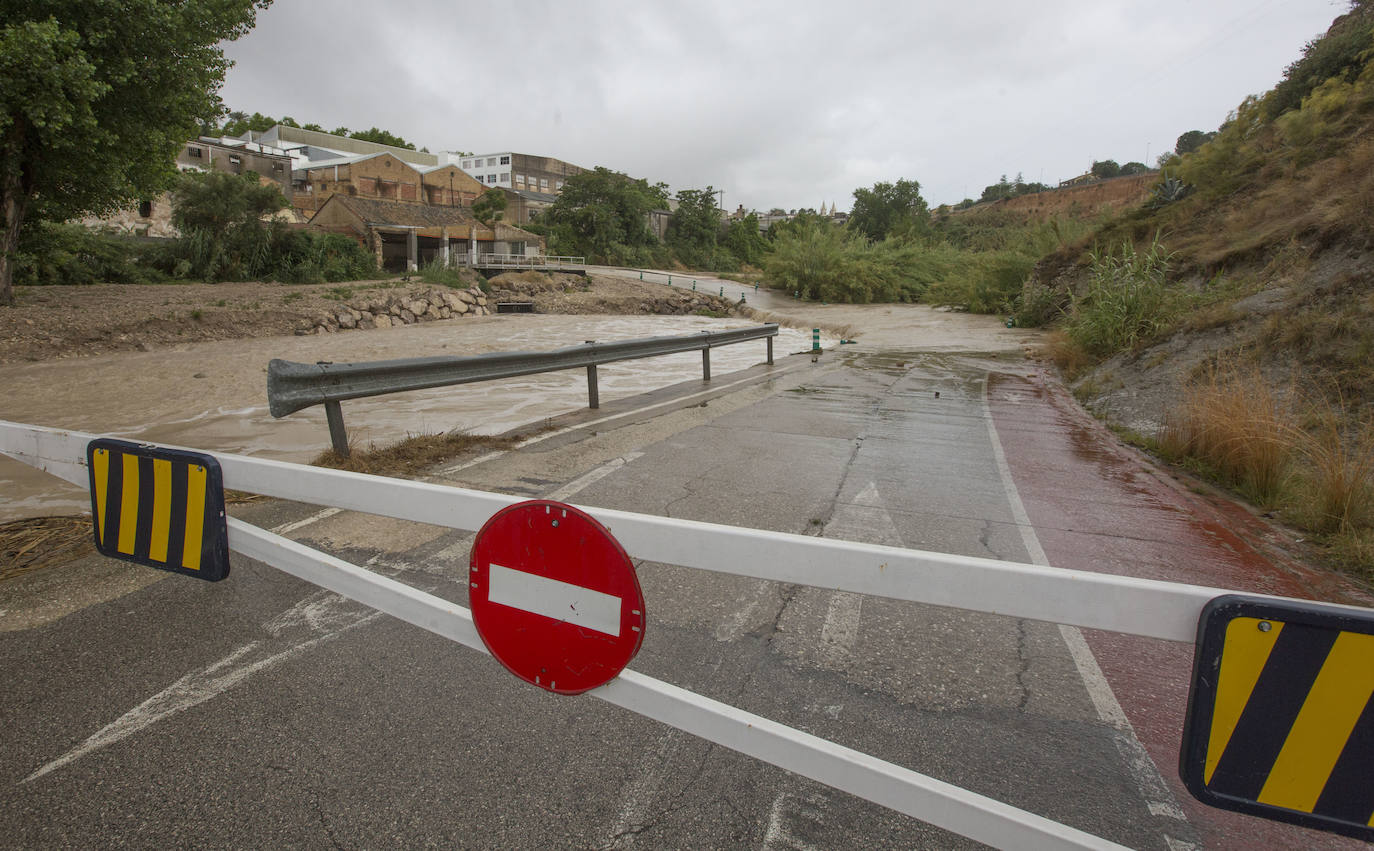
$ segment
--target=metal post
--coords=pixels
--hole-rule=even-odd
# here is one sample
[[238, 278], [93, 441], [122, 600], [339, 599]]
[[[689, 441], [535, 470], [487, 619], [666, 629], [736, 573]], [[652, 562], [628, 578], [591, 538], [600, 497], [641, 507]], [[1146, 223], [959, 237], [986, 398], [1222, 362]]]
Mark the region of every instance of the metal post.
[[723, 285], [722, 285], [719, 292], [719, 296], [723, 298], [724, 296], [724, 290]]
[[773, 337], [766, 337], [767, 359], [767, 365], [774, 365], [773, 344]]
[[819, 328], [813, 328], [813, 341], [812, 352], [820, 351], [819, 334]]
[[324, 404], [331, 441], [334, 452], [342, 457], [349, 457], [350, 453], [340, 402], [336, 400], [328, 400]]
[[642, 281], [643, 281], [643, 271], [640, 271], [639, 274], [639, 280]]
[[667, 277], [668, 277], [668, 285], [671, 286], [672, 284], [672, 278], [670, 273]]
[[703, 365], [703, 381], [709, 382], [711, 380], [710, 359], [710, 350], [709, 346], [702, 349]]
[[[599, 393], [596, 364], [589, 364], [586, 368], [587, 374], [589, 406], [590, 409], [599, 409]], [[586, 344], [590, 345], [596, 342], [593, 340], [586, 340]]]

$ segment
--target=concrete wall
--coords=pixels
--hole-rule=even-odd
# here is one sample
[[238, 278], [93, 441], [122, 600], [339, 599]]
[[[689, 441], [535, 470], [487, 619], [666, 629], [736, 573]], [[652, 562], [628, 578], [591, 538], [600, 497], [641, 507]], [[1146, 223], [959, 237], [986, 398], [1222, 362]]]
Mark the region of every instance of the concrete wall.
[[421, 175], [424, 190], [423, 199], [426, 203], [441, 206], [460, 206], [469, 207], [487, 188], [480, 184], [471, 176], [454, 164]]
[[308, 171], [308, 190], [295, 193], [293, 203], [298, 209], [319, 210], [328, 198], [337, 193], [390, 200], [421, 202], [421, 175], [409, 164], [389, 154], [385, 154], [348, 164], [336, 166], [323, 166]]

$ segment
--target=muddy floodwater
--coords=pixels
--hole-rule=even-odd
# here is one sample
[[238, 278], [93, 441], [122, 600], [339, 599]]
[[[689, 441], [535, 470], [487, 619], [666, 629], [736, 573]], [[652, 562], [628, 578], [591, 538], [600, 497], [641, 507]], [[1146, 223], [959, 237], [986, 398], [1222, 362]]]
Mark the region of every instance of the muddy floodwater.
[[[579, 344], [723, 330], [757, 323], [703, 317], [514, 315], [317, 336], [264, 338], [190, 344], [154, 351], [0, 366], [0, 419], [118, 436], [122, 438], [293, 461], [307, 461], [329, 445], [323, 407], [313, 407], [280, 419], [271, 418], [267, 408], [266, 373], [269, 360], [354, 362], [441, 355], [464, 356], [496, 351], [540, 351]], [[342, 406], [352, 446], [389, 443], [411, 434], [464, 430], [479, 434], [495, 434], [587, 405], [585, 371], [574, 370], [343, 402]], [[89, 510], [87, 493], [0, 455], [0, 521]], [[598, 367], [599, 391], [602, 401], [633, 395], [701, 376], [701, 354], [691, 352]], [[764, 340], [712, 349], [712, 377], [751, 367], [766, 358]], [[774, 348], [777, 357], [811, 348], [810, 333], [782, 327]], [[821, 341], [828, 347], [838, 341], [829, 336]]]

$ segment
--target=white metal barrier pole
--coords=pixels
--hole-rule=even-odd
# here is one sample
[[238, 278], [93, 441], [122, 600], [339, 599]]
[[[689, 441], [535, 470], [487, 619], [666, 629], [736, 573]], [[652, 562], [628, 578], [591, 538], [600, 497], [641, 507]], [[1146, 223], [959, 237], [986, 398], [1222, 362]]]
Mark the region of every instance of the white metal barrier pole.
[[[941, 828], [996, 847], [1026, 849], [1115, 849], [1124, 847], [1051, 820], [638, 673], [626, 670], [616, 679], [588, 693], [600, 699]], [[231, 517], [228, 522], [232, 550], [471, 648], [486, 652], [468, 609]]]
[[[585, 511], [607, 526], [633, 558], [757, 578], [1049, 622], [1193, 643], [1202, 607], [1214, 598], [1230, 592], [1216, 588], [930, 552], [584, 507]], [[519, 502], [521, 498], [429, 483], [394, 479], [212, 452], [220, 462], [227, 488], [475, 532], [500, 509]], [[85, 445], [94, 435], [0, 422], [0, 451], [85, 487]]]

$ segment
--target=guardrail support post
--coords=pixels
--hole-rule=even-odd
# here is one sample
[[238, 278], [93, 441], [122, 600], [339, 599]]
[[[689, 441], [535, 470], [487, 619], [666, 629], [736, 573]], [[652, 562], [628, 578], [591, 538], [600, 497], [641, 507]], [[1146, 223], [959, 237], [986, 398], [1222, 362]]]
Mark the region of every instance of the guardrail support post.
[[[588, 389], [589, 409], [599, 409], [599, 392], [597, 370], [597, 364], [589, 364], [586, 368]], [[595, 340], [586, 340], [587, 345], [595, 344]]]
[[710, 350], [709, 346], [702, 349], [703, 365], [703, 381], [709, 382], [711, 380], [710, 359]]
[[812, 339], [812, 351], [815, 352], [822, 350], [819, 341], [819, 328], [813, 328]]
[[336, 400], [329, 400], [324, 403], [333, 451], [341, 457], [349, 457], [350, 453], [345, 426], [343, 420], [340, 402]]
[[766, 337], [767, 359], [766, 361], [768, 365], [774, 365], [773, 341], [773, 337]]

